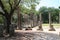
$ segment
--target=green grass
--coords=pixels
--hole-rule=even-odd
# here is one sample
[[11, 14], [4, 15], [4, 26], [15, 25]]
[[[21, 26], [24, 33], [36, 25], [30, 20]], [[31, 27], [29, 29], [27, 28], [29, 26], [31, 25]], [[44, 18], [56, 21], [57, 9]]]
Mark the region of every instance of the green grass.
[[[60, 28], [60, 24], [52, 24], [54, 27], [59, 28]], [[41, 24], [44, 26], [49, 27], [49, 24]]]
[[[55, 26], [60, 26], [60, 24], [51, 24]], [[49, 26], [49, 24], [41, 24], [44, 26]]]

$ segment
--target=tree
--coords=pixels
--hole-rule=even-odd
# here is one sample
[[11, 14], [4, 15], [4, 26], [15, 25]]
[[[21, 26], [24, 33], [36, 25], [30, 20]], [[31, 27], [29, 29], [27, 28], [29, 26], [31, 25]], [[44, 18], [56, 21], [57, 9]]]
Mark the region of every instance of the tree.
[[[2, 9], [2, 11], [0, 11], [0, 14], [3, 15], [6, 20], [5, 19], [6, 23], [6, 31], [9, 35], [11, 31], [10, 30], [10, 25], [12, 24], [11, 21], [12, 16], [14, 12], [20, 4], [24, 4], [22, 5], [30, 4], [28, 5], [33, 4], [34, 4], [38, 1], [34, 0], [0, 0], [0, 6]], [[16, 3], [15, 4], [15, 2], [16, 2]]]
[[[13, 14], [16, 9], [16, 8], [19, 4], [21, 0], [18, 0], [16, 4], [14, 6], [14, 0], [5, 0], [7, 1], [3, 0], [0, 0], [0, 7], [2, 8], [3, 12], [0, 11], [0, 14], [4, 16], [6, 20], [6, 25], [7, 23], [6, 27], [6, 31], [9, 35], [10, 34], [10, 30], [11, 20]], [[8, 6], [9, 10], [7, 10], [6, 5], [8, 5], [7, 8]]]
[[17, 10], [18, 20], [18, 26], [17, 24], [18, 28], [18, 29], [22, 30], [22, 15], [19, 9], [19, 6]]
[[[30, 13], [29, 12], [27, 12], [28, 14], [32, 14], [30, 15], [32, 18], [33, 21], [32, 21], [32, 26], [34, 26], [34, 19], [33, 18], [35, 13], [35, 7], [39, 3], [38, 0], [24, 0], [25, 3], [24, 3], [24, 6], [26, 6], [27, 8], [30, 8]], [[31, 15], [33, 15], [32, 17]]]
[[58, 23], [59, 21], [59, 9], [53, 8], [53, 11], [51, 16], [52, 22], [53, 23]]
[[31, 7], [31, 13], [30, 11], [31, 16], [30, 16], [32, 19], [32, 25], [34, 28], [34, 23], [35, 17], [34, 19], [35, 13], [35, 4], [32, 4]]
[[[21, 8], [20, 10], [21, 6], [22, 5], [20, 5], [15, 8], [17, 8], [16, 12], [17, 10], [17, 16], [18, 14], [17, 18], [18, 16], [17, 27], [18, 29], [22, 29], [22, 22], [21, 17], [22, 19]], [[15, 1], [17, 0], [14, 0], [14, 4], [18, 3], [16, 2], [19, 0]]]

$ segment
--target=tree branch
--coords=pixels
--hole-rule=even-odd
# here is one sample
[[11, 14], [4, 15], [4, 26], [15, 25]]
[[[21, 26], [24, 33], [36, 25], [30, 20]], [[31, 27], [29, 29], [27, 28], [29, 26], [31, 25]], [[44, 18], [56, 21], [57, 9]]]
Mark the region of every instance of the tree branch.
[[9, 0], [9, 4], [11, 9], [12, 9], [12, 4], [10, 2], [10, 0]]
[[1, 0], [0, 1], [0, 5], [2, 9], [5, 13], [8, 13], [6, 9], [5, 11], [5, 8]]
[[10, 14], [11, 15], [12, 15], [14, 11], [18, 6], [21, 0], [18, 1], [18, 2], [11, 11]]
[[19, 4], [21, 0], [19, 0], [15, 7], [16, 8]]

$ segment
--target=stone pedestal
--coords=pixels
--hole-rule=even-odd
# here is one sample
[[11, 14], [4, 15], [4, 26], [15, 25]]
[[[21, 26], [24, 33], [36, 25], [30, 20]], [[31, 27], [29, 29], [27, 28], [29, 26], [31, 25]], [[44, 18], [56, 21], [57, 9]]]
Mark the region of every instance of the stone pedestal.
[[49, 31], [55, 31], [54, 27], [52, 26], [54, 25], [51, 25]]
[[42, 25], [41, 27], [40, 25], [38, 30], [43, 31]]

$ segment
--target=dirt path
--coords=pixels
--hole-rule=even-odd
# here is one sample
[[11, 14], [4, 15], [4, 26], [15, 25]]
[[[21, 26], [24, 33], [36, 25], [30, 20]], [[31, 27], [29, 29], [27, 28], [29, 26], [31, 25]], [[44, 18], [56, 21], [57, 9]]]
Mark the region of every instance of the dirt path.
[[5, 38], [0, 38], [0, 40], [60, 40], [60, 36], [56, 33], [58, 32], [48, 32], [36, 31], [26, 31], [16, 30], [16, 34], [15, 35], [17, 36], [13, 37]]

